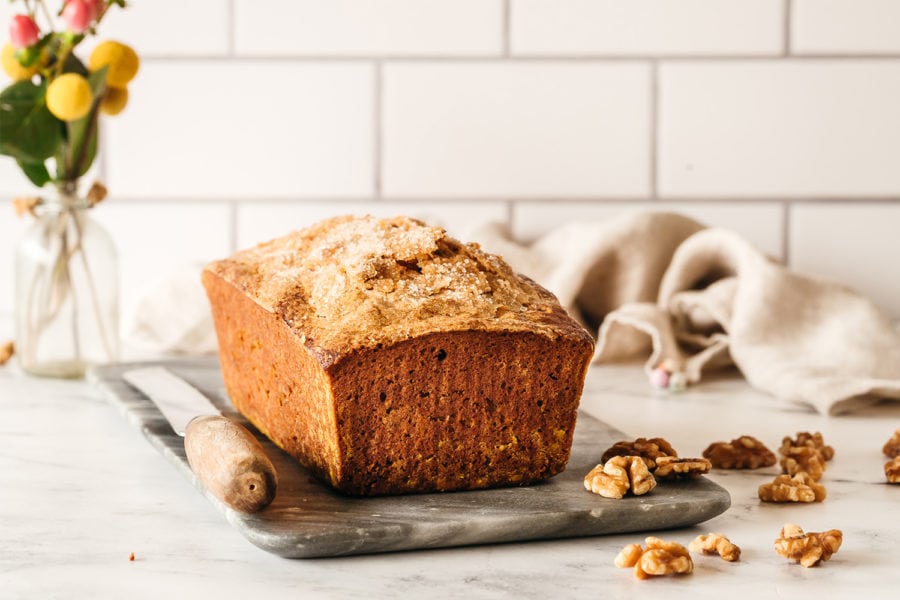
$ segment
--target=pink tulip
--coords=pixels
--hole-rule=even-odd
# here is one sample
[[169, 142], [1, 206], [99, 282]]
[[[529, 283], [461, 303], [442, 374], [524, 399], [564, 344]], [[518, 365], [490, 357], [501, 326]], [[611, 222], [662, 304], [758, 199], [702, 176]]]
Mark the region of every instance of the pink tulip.
[[68, 29], [75, 33], [81, 33], [88, 29], [93, 21], [94, 17], [92, 13], [92, 9], [85, 0], [68, 0], [66, 3], [62, 13], [62, 18]]
[[14, 15], [9, 27], [9, 32], [11, 44], [18, 49], [26, 48], [37, 42], [39, 38], [39, 30], [36, 24], [32, 18], [26, 15]]

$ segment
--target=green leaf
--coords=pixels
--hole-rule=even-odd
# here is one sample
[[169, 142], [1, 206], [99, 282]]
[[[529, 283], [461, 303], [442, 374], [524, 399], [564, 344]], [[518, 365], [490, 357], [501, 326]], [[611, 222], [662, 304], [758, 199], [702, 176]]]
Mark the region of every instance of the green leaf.
[[96, 155], [98, 144], [98, 128], [97, 124], [99, 105], [106, 90], [106, 77], [107, 67], [105, 66], [87, 77], [94, 96], [94, 102], [88, 114], [83, 118], [68, 124], [68, 139], [71, 161], [66, 164], [66, 178], [70, 179], [84, 175], [90, 167]]
[[62, 143], [63, 127], [62, 122], [55, 118], [46, 107], [46, 83], [36, 85], [29, 81], [20, 81], [9, 86], [0, 93], [0, 153], [12, 156], [23, 162], [32, 164], [41, 163], [54, 154]]
[[68, 73], [77, 73], [87, 78], [89, 74], [88, 70], [81, 60], [73, 53], [69, 53], [66, 57], [63, 69], [63, 72]]
[[18, 165], [31, 182], [35, 184], [38, 187], [42, 187], [52, 179], [47, 168], [43, 162], [39, 163], [29, 163], [17, 160]]

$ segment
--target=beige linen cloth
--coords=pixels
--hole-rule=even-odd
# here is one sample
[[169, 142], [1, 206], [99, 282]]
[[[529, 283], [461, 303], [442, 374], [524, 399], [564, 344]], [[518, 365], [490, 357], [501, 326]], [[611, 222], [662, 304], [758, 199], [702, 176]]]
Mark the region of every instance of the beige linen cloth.
[[707, 370], [736, 365], [751, 385], [781, 399], [808, 404], [823, 414], [840, 414], [885, 398], [900, 399], [900, 330], [873, 303], [844, 286], [799, 275], [770, 260], [734, 232], [708, 228], [686, 217], [667, 213], [638, 213], [603, 222], [570, 224], [555, 230], [526, 247], [511, 241], [501, 226], [484, 227], [472, 236], [487, 250], [503, 255], [515, 269], [535, 279], [556, 294], [567, 309], [597, 331], [595, 362], [604, 363], [646, 357], [647, 372], [667, 359], [684, 372], [689, 383], [697, 383]]

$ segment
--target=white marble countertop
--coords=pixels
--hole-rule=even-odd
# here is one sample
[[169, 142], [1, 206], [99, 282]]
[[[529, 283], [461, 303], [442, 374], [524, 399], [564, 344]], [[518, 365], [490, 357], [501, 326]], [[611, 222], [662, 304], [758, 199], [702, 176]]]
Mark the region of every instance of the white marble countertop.
[[[709, 442], [751, 433], [775, 449], [783, 436], [802, 430], [821, 431], [837, 452], [824, 477], [829, 499], [818, 505], [774, 505], [759, 502], [755, 488], [775, 475], [777, 467], [751, 472], [714, 472], [710, 477], [730, 491], [733, 505], [726, 513], [697, 527], [660, 533], [661, 537], [686, 544], [701, 532], [721, 531], [743, 548], [742, 561], [731, 564], [714, 557], [696, 557], [692, 576], [638, 581], [629, 569], [616, 569], [612, 560], [625, 543], [640, 542], [645, 534], [635, 534], [330, 559], [286, 560], [263, 552], [245, 540], [87, 383], [26, 378], [13, 365], [0, 369], [0, 598], [277, 598], [410, 597], [447, 598], [765, 598], [896, 597], [900, 576], [900, 517], [900, 486], [885, 485], [881, 446], [900, 423], [900, 404], [883, 404], [847, 417], [824, 417], [753, 391], [739, 378], [722, 378], [675, 397], [653, 392], [638, 367], [596, 368], [589, 373], [582, 408], [633, 436], [666, 436], [683, 455], [699, 454]], [[809, 570], [775, 555], [772, 543], [784, 522], [795, 522], [808, 530], [842, 529], [844, 545], [829, 562]]]

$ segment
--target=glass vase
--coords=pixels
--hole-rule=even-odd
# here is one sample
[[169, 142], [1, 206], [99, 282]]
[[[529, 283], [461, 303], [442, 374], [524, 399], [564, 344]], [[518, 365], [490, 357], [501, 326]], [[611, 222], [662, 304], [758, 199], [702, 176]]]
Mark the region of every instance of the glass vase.
[[42, 201], [35, 209], [36, 220], [25, 233], [17, 248], [15, 262], [16, 299], [15, 303], [16, 353], [21, 368], [31, 375], [80, 379], [90, 365], [114, 362], [118, 355], [118, 278], [117, 253], [112, 239], [105, 229], [90, 217], [90, 203], [77, 195], [73, 183], [59, 188], [55, 197]]

